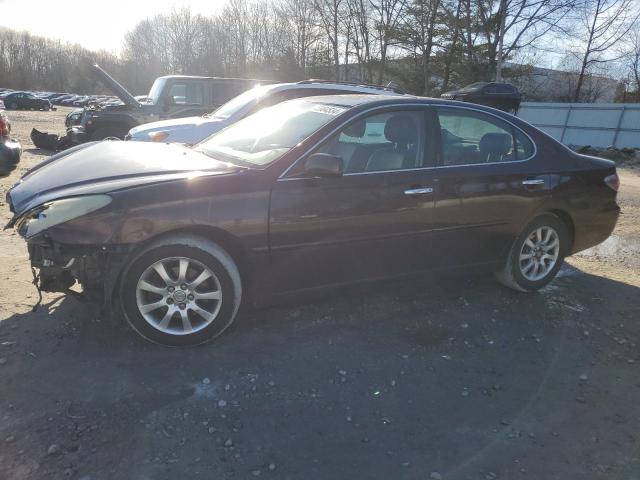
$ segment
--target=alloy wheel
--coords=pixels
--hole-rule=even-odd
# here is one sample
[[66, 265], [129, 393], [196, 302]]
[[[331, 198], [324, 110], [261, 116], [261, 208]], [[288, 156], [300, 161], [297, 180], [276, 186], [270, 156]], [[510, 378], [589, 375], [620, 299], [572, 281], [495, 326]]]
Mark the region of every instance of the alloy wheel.
[[520, 251], [519, 260], [520, 271], [525, 278], [530, 281], [538, 281], [542, 279], [553, 269], [557, 262], [560, 254], [560, 243], [559, 236], [555, 229], [549, 226], [543, 226], [537, 228], [531, 232], [523, 244]]
[[144, 270], [137, 283], [136, 290], [136, 302], [139, 312], [148, 324], [161, 332], [172, 335], [187, 335], [200, 331], [212, 323], [217, 317], [222, 304], [222, 292], [220, 282], [213, 270], [197, 260], [184, 257], [169, 257], [157, 261]]

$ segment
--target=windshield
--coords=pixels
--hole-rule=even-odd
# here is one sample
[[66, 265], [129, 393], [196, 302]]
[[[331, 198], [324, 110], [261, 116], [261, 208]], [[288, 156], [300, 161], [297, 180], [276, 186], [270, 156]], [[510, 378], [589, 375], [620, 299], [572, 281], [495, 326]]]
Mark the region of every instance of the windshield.
[[157, 104], [159, 100], [161, 94], [164, 88], [165, 83], [165, 79], [159, 79], [161, 78], [155, 80], [147, 96], [148, 100], [145, 103]]
[[300, 100], [282, 103], [262, 110], [236, 123], [200, 144], [198, 149], [208, 155], [243, 165], [255, 165], [264, 166], [280, 158], [292, 148], [340, 114], [347, 110], [347, 107], [313, 103]]
[[227, 119], [234, 115], [239, 111], [244, 109], [248, 105], [254, 103], [270, 89], [263, 86], [258, 86], [235, 97], [218, 108], [212, 115], [214, 118]]

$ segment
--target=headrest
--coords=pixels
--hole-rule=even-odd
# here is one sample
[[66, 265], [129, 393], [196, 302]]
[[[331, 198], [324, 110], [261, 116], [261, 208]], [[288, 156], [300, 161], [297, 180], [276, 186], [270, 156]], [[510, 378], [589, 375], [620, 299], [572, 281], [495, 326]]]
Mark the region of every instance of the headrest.
[[483, 135], [480, 141], [479, 150], [484, 153], [495, 155], [505, 155], [511, 151], [512, 145], [512, 136], [505, 133], [488, 133]]
[[344, 129], [343, 133], [350, 137], [360, 138], [364, 136], [366, 125], [365, 121], [359, 120]]
[[387, 140], [393, 143], [403, 144], [404, 145], [417, 142], [417, 129], [414, 120], [410, 115], [404, 114], [397, 114], [388, 119], [385, 126], [384, 133]]

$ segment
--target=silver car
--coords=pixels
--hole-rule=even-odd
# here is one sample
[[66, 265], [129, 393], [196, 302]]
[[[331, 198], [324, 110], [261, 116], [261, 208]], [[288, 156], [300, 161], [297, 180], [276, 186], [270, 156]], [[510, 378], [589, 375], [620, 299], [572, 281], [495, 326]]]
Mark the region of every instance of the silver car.
[[321, 95], [364, 94], [406, 95], [399, 90], [392, 87], [383, 87], [355, 84], [330, 82], [315, 80], [307, 80], [295, 83], [284, 83], [258, 86], [239, 95], [220, 107], [212, 113], [206, 115], [159, 121], [137, 126], [131, 129], [125, 139], [135, 141], [144, 141], [173, 143], [181, 143], [189, 145], [197, 144], [215, 133], [262, 108], [280, 103], [291, 99]]

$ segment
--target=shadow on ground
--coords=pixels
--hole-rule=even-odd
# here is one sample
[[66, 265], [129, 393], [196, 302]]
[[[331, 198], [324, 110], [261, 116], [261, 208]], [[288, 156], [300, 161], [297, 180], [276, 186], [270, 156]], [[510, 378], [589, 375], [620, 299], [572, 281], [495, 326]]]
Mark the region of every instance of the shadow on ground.
[[521, 295], [500, 287], [490, 279], [432, 281], [412, 280], [357, 287], [318, 298], [245, 312], [233, 329], [212, 344], [190, 349], [172, 349], [146, 344], [120, 323], [99, 319], [97, 309], [67, 297], [33, 314], [16, 315], [0, 322], [0, 383], [0, 477], [5, 479], [78, 478], [88, 474], [93, 479], [250, 478], [254, 476], [283, 479], [414, 479], [431, 478], [481, 479], [504, 478], [585, 479], [638, 478], [639, 386], [636, 360], [640, 295], [636, 287], [566, 268], [554, 284], [538, 294]]

